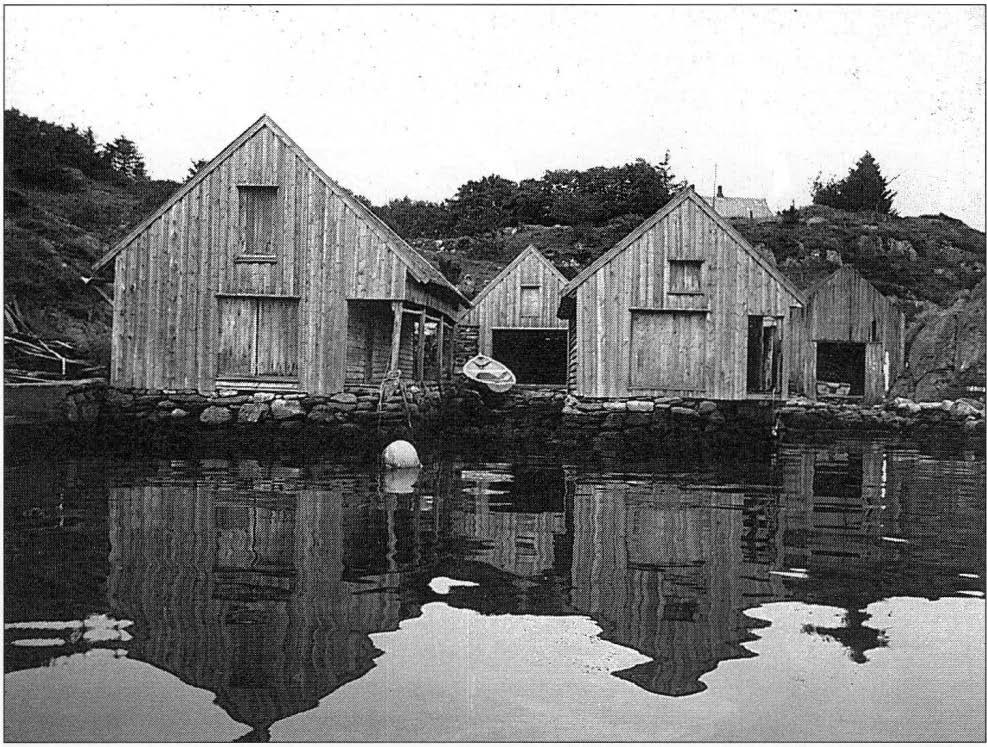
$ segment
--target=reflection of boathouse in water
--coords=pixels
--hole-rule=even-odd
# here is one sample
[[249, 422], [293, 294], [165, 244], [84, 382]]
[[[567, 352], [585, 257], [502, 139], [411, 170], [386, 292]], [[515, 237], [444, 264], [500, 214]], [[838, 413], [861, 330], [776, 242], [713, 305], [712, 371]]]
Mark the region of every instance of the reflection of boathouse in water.
[[412, 497], [380, 493], [373, 479], [318, 465], [304, 469], [204, 462], [190, 471], [174, 464], [134, 487], [110, 488], [110, 613], [134, 621], [127, 654], [215, 693], [217, 704], [263, 739], [274, 722], [314, 707], [329, 693], [370, 671], [379, 653], [368, 635], [395, 629], [432, 597], [426, 584], [435, 574], [479, 582], [481, 586], [453, 588], [443, 602], [485, 614], [588, 615], [601, 626], [605, 640], [633, 648], [652, 660], [614, 674], [652, 692], [675, 697], [704, 691], [701, 678], [724, 661], [753, 655], [744, 645], [761, 625], [748, 611], [768, 601], [797, 600], [846, 609], [842, 626], [804, 630], [837, 641], [860, 663], [869, 649], [884, 644], [881, 631], [866, 625], [866, 605], [893, 595], [940, 597], [962, 587], [958, 572], [983, 565], [984, 517], [964, 508], [978, 504], [958, 493], [981, 465], [936, 462], [927, 468], [917, 453], [887, 452], [882, 446], [783, 447], [756, 485], [728, 484], [729, 477], [702, 472], [612, 476], [513, 466], [456, 478], [440, 471]]
[[501, 571], [523, 578], [541, 575], [551, 571], [556, 565], [556, 535], [565, 535], [565, 493], [564, 474], [561, 469], [531, 469], [515, 468], [512, 472], [499, 475], [495, 472], [473, 473], [467, 471], [461, 476], [466, 485], [465, 490], [475, 498], [460, 509], [451, 511], [451, 529], [454, 535], [482, 541], [483, 546], [474, 553], [476, 559]]
[[223, 470], [218, 480], [208, 475], [192, 480], [186, 475], [137, 487], [114, 488], [110, 495], [111, 571], [107, 588], [114, 613], [135, 621], [128, 655], [170, 672], [189, 684], [210, 690], [232, 718], [253, 728], [253, 737], [264, 738], [273, 722], [315, 707], [323, 696], [370, 670], [378, 654], [367, 634], [398, 629], [401, 602], [384, 575], [381, 583], [344, 581], [346, 552], [356, 543], [344, 533], [343, 511], [345, 483], [319, 488], [299, 487], [297, 469], [261, 469], [248, 463], [239, 467], [234, 488]]
[[706, 688], [698, 679], [724, 660], [753, 655], [739, 644], [752, 638], [748, 631], [756, 624], [743, 616], [743, 611], [767, 599], [783, 597], [782, 581], [768, 572], [772, 564], [744, 557], [749, 527], [745, 525], [745, 493], [684, 489], [675, 484], [648, 480], [637, 483], [603, 478], [577, 478], [573, 490], [572, 606], [601, 624], [604, 639], [633, 648], [654, 660], [615, 674], [653, 692], [673, 696], [697, 693]]
[[[704, 691], [700, 678], [724, 661], [753, 655], [744, 646], [760, 623], [745, 612], [770, 601], [795, 600], [845, 609], [843, 625], [831, 628], [805, 628], [804, 633], [824, 636], [843, 645], [854, 662], [867, 662], [866, 650], [886, 644], [882, 632], [866, 625], [868, 604], [894, 595], [936, 597], [955, 592], [962, 568], [983, 567], [983, 515], [958, 515], [958, 507], [972, 505], [954, 492], [962, 488], [936, 486], [938, 476], [969, 469], [960, 462], [923, 469], [922, 456], [888, 451], [880, 444], [781, 448], [771, 485], [689, 485], [690, 476], [640, 476], [639, 480], [572, 474], [568, 478], [572, 504], [572, 606], [599, 622], [606, 640], [631, 647], [654, 660], [615, 674], [655, 693], [677, 696]], [[953, 547], [942, 547], [943, 539], [956, 538]], [[955, 481], [955, 485], [969, 485], [969, 477]]]

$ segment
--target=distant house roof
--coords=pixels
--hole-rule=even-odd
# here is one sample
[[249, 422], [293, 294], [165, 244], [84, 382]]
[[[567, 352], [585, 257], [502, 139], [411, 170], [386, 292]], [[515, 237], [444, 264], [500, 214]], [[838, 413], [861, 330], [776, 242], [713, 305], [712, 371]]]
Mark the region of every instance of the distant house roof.
[[756, 219], [773, 218], [774, 214], [769, 207], [765, 198], [751, 197], [731, 197], [723, 196], [721, 189], [716, 196], [700, 196], [709, 205], [720, 215], [725, 218], [751, 218]]

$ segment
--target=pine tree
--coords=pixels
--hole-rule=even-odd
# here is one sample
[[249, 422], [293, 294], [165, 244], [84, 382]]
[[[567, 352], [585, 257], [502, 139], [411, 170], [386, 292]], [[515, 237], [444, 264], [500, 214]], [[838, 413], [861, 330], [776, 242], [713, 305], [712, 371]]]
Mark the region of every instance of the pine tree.
[[119, 173], [132, 179], [141, 180], [147, 179], [144, 160], [134, 142], [122, 135], [111, 143], [107, 143], [104, 147], [112, 168]]
[[850, 211], [862, 211], [867, 210], [882, 214], [893, 214], [892, 204], [896, 194], [889, 189], [889, 182], [882, 174], [879, 165], [868, 150], [842, 180], [836, 181], [832, 179], [825, 183], [821, 182], [821, 176], [817, 176], [812, 185], [813, 203]]

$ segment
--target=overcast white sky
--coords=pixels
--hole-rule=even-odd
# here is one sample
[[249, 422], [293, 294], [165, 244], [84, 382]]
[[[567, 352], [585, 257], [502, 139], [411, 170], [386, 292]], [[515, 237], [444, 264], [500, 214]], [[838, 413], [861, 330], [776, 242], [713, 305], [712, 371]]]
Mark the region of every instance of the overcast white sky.
[[6, 7], [6, 15], [5, 105], [48, 120], [93, 127], [100, 141], [123, 133], [138, 143], [154, 178], [183, 178], [191, 158], [212, 157], [263, 112], [269, 113], [332, 177], [378, 203], [399, 196], [445, 199], [465, 180], [494, 172], [512, 179], [540, 176], [548, 168], [613, 165], [644, 157], [654, 162], [669, 148], [675, 173], [710, 191], [715, 163], [726, 194], [766, 196], [775, 210], [809, 201], [809, 185], [816, 172], [841, 176], [864, 150], [871, 149], [888, 177], [899, 174], [897, 207], [903, 215], [942, 211], [983, 229], [985, 205], [985, 10], [972, 7], [636, 8], [457, 7], [453, 8], [337, 7], [248, 8]]

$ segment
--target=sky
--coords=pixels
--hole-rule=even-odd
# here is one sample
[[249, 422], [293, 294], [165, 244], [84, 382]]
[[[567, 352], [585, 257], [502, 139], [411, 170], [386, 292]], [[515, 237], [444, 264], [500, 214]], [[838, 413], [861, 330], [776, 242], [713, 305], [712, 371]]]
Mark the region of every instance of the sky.
[[766, 197], [773, 210], [810, 202], [810, 185], [815, 175], [842, 177], [865, 150], [871, 150], [898, 193], [896, 207], [902, 215], [945, 212], [983, 230], [985, 206], [985, 18], [984, 7], [281, 7], [5, 7], [5, 105], [60, 124], [91, 126], [101, 142], [123, 134], [138, 143], [153, 178], [182, 179], [192, 159], [211, 158], [261, 114], [268, 113], [332, 178], [378, 204], [399, 197], [439, 200], [452, 196], [460, 183], [494, 173], [515, 180], [539, 176], [547, 169], [618, 165], [641, 157], [657, 163], [668, 149], [673, 171], [708, 194], [717, 180], [727, 195]]

